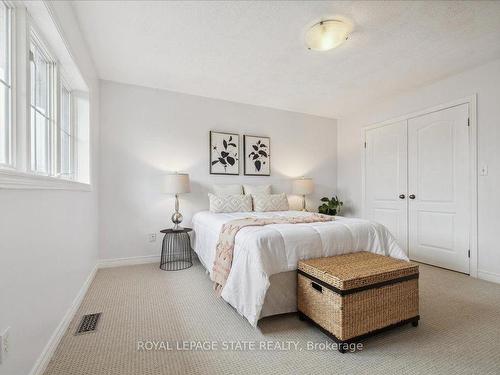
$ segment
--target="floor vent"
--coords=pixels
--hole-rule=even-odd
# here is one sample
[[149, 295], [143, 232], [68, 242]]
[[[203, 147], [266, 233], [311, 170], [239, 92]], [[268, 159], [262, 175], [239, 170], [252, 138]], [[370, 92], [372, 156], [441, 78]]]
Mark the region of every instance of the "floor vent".
[[91, 314], [85, 315], [83, 316], [76, 332], [75, 335], [87, 333], [92, 332], [96, 330], [97, 324], [102, 313], [94, 313], [96, 314]]

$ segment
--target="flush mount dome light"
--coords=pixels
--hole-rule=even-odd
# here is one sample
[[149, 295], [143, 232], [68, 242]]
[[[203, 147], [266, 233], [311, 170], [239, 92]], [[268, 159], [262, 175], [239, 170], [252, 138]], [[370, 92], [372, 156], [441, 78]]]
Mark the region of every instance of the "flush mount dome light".
[[348, 39], [351, 27], [345, 22], [338, 20], [325, 20], [314, 25], [307, 31], [306, 38], [306, 43], [309, 49], [317, 51], [326, 51], [334, 48], [338, 46]]

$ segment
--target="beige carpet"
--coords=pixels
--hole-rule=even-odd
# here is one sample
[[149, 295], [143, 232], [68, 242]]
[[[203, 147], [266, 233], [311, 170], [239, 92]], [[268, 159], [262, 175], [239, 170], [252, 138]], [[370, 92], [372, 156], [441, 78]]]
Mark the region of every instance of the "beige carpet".
[[[307, 343], [319, 343], [330, 342], [322, 333], [307, 323], [299, 321], [296, 314], [267, 318], [258, 323], [260, 330], [254, 329], [227, 304], [214, 296], [208, 277], [198, 262], [188, 270], [172, 272], [161, 271], [156, 264], [133, 266], [99, 270], [80, 308], [47, 368], [46, 375], [121, 375], [200, 374], [279, 374], [283, 373], [308, 374], [500, 374], [500, 285], [479, 281], [457, 273], [427, 266], [421, 266], [421, 322], [418, 328], [406, 326], [367, 340], [362, 351], [343, 354], [329, 350], [308, 350]], [[103, 312], [97, 332], [76, 336], [74, 334], [82, 314]], [[259, 347], [261, 342], [270, 342], [270, 347], [283, 343], [281, 350], [222, 350], [236, 340], [252, 342]], [[181, 343], [191, 341], [215, 341], [216, 351], [176, 350], [177, 341]], [[163, 341], [165, 346], [156, 351], [136, 350], [140, 340]], [[293, 346], [287, 351], [288, 342], [297, 342], [297, 351]]]

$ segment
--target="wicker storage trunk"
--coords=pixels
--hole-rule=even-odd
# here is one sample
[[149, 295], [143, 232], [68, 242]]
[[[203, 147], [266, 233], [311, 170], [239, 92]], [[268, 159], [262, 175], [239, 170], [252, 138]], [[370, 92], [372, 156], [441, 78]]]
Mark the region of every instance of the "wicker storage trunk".
[[298, 267], [298, 303], [299, 317], [311, 320], [338, 343], [350, 343], [358, 341], [374, 333], [411, 322], [416, 327], [418, 323], [418, 264], [366, 252], [359, 252], [344, 255], [300, 261]]

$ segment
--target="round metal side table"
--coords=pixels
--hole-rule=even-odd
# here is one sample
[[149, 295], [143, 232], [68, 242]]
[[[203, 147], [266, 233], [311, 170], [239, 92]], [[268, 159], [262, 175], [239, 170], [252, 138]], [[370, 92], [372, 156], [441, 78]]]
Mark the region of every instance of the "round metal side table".
[[192, 266], [192, 258], [189, 232], [193, 230], [190, 228], [184, 228], [180, 230], [165, 229], [160, 232], [165, 234], [163, 239], [161, 256], [160, 269], [168, 271], [174, 271], [188, 268]]

